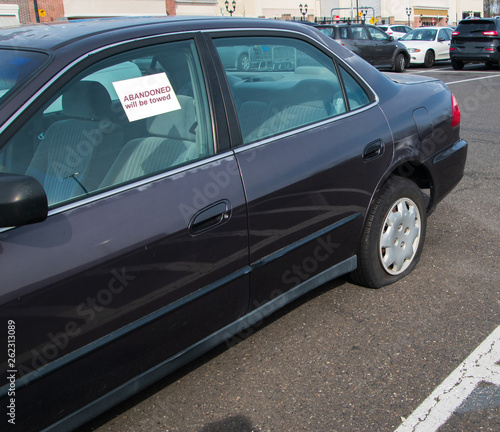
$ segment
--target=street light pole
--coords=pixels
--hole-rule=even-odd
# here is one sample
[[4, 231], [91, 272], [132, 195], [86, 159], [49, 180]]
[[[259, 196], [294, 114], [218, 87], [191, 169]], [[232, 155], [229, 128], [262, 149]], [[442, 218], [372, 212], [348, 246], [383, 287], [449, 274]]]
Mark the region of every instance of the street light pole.
[[234, 0], [233, 0], [231, 4], [233, 9], [229, 10], [229, 1], [227, 0], [225, 2], [226, 11], [231, 14], [230, 15], [231, 17], [234, 12], [235, 12], [236, 5], [236, 1]]
[[[301, 20], [305, 20], [305, 16], [307, 13], [308, 9], [308, 5], [306, 4], [303, 6], [302, 4], [299, 4], [299, 9], [302, 16]], [[304, 10], [303, 9], [304, 6]]]
[[412, 12], [412, 8], [411, 7], [407, 7], [406, 9], [406, 13], [408, 17], [408, 26], [410, 26], [410, 17]]

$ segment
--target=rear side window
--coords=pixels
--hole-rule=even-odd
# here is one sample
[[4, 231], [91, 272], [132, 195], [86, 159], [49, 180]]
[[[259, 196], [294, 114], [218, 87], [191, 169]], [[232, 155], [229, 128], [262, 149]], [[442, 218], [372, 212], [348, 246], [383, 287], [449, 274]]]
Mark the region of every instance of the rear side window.
[[237, 112], [241, 133], [245, 144], [253, 142], [298, 128], [326, 120], [347, 113], [348, 107], [355, 109], [370, 101], [363, 89], [350, 77], [346, 75], [348, 91], [349, 105], [347, 104], [334, 60], [318, 49], [303, 41], [289, 38], [250, 37], [218, 39], [214, 41], [219, 53], [224, 52], [227, 46], [246, 46], [249, 60], [247, 70], [243, 71], [234, 66], [238, 61], [223, 61], [234, 104]]
[[352, 27], [351, 30], [352, 34], [352, 38], [355, 40], [367, 40], [369, 39], [368, 36], [363, 27]]

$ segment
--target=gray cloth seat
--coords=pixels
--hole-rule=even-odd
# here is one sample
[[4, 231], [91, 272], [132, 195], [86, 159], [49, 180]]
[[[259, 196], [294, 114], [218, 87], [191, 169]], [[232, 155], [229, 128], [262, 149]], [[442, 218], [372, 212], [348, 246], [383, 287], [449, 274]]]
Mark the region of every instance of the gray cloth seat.
[[111, 113], [111, 98], [103, 85], [97, 82], [87, 81], [80, 81], [67, 90], [62, 96], [62, 112], [66, 118], [50, 125], [44, 134], [44, 138], [40, 143], [25, 174], [35, 177], [42, 185], [46, 192], [49, 204], [60, 202], [95, 190], [101, 182], [110, 165], [122, 147], [124, 140], [121, 128], [109, 120]]
[[195, 109], [192, 96], [176, 95], [181, 108], [177, 110], [158, 115], [147, 119], [146, 126], [149, 136], [132, 140], [127, 143], [119, 154], [115, 162], [102, 182], [101, 187], [105, 187], [139, 178], [152, 173], [159, 172], [199, 157], [199, 150], [196, 144], [196, 137], [195, 130], [197, 125]]

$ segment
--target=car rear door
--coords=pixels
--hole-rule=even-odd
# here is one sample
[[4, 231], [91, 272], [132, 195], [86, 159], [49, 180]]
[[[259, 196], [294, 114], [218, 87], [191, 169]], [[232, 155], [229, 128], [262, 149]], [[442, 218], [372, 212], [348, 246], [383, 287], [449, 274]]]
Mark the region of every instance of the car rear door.
[[[189, 35], [179, 40], [136, 40], [108, 58], [105, 50], [78, 65], [81, 71], [68, 72], [69, 83], [46, 91], [37, 101], [38, 108], [28, 109], [12, 124], [13, 137], [1, 150], [6, 167], [26, 165], [21, 171], [36, 177], [44, 185], [50, 204], [49, 217], [42, 223], [1, 230], [0, 239], [0, 304], [1, 316], [15, 324], [16, 340], [17, 420], [14, 430], [26, 432], [43, 428], [111, 392], [114, 403], [178, 366], [177, 354], [245, 314], [248, 307], [248, 250], [246, 205], [237, 159], [229, 148], [227, 125], [217, 86], [212, 87], [213, 64], [198, 54], [201, 41]], [[27, 140], [37, 139], [37, 150], [23, 161], [10, 161], [11, 149]], [[46, 128], [43, 118], [58, 111], [59, 121]], [[8, 386], [1, 387], [2, 405], [8, 406]], [[105, 400], [92, 407], [94, 413], [106, 408]]]
[[282, 299], [290, 291], [315, 286], [328, 279], [352, 270], [356, 263], [355, 254], [366, 209], [382, 173], [387, 169], [392, 157], [391, 133], [384, 116], [375, 101], [375, 96], [359, 77], [320, 48], [303, 40], [278, 36], [230, 37], [213, 37], [217, 48], [235, 44], [266, 45], [271, 52], [296, 52], [295, 65], [284, 70], [277, 62], [264, 69], [256, 68], [245, 73], [225, 71], [229, 88], [228, 105], [235, 108], [241, 133], [235, 134], [235, 152], [242, 175], [248, 206], [251, 273], [251, 309], [256, 308], [273, 299]]
[[368, 26], [367, 29], [371, 39], [373, 46], [373, 65], [380, 66], [388, 66], [392, 65], [394, 54], [396, 47], [395, 43], [392, 43], [389, 36], [384, 32], [377, 28], [372, 26]]
[[449, 59], [449, 52], [451, 36], [451, 30], [447, 28], [439, 30], [437, 37], [436, 60], [444, 60]]
[[351, 50], [370, 63], [374, 65], [375, 59], [375, 43], [371, 39], [369, 35], [364, 26], [352, 25], [347, 28], [350, 33], [350, 43], [352, 46]]

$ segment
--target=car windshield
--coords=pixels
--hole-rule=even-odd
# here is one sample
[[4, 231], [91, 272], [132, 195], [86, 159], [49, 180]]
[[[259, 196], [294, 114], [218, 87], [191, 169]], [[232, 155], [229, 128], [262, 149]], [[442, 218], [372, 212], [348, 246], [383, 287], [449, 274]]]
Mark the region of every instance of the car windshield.
[[427, 29], [423, 28], [421, 29], [417, 29], [413, 30], [400, 39], [402, 41], [409, 41], [413, 40], [420, 41], [431, 41], [435, 40], [437, 30], [433, 29]]
[[457, 31], [460, 31], [462, 33], [476, 33], [474, 32], [480, 33], [484, 31], [492, 31], [496, 29], [494, 22], [488, 21], [480, 21], [470, 20], [468, 21], [464, 21], [459, 24]]
[[0, 52], [0, 102], [2, 102], [6, 95], [12, 90], [21, 85], [49, 59], [48, 55], [42, 53], [29, 51], [2, 49]]

